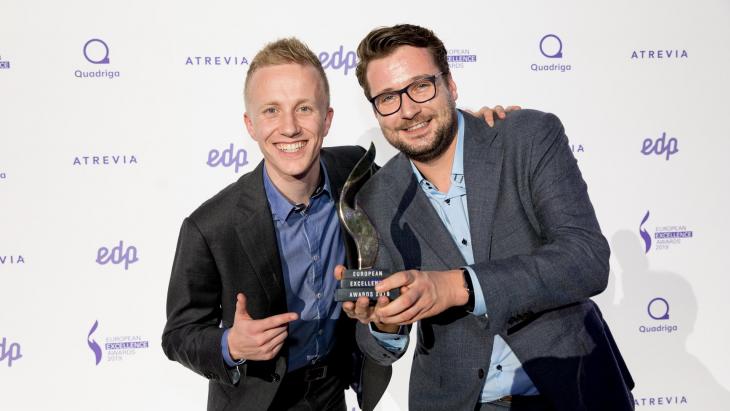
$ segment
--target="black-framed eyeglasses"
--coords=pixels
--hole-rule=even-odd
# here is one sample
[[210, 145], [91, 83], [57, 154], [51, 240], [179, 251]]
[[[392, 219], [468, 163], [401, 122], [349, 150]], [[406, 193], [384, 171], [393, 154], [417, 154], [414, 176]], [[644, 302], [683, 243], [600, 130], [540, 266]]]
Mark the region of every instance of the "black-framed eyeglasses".
[[410, 99], [416, 103], [424, 103], [433, 99], [436, 95], [436, 79], [444, 74], [440, 72], [431, 76], [422, 78], [415, 81], [403, 88], [399, 90], [385, 92], [371, 98], [369, 100], [378, 113], [382, 116], [388, 116], [394, 114], [401, 108], [402, 102], [402, 97], [403, 93], [407, 94]]

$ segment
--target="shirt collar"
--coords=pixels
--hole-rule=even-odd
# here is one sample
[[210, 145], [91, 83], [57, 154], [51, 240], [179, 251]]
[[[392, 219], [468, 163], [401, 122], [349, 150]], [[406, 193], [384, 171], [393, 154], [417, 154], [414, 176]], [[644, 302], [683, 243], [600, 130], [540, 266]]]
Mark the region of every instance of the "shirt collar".
[[[302, 210], [304, 205], [291, 203], [275, 186], [271, 180], [267, 172], [266, 167], [264, 167], [263, 173], [264, 187], [274, 220], [280, 220], [285, 221], [292, 212]], [[320, 159], [320, 178], [319, 182], [311, 196], [310, 199], [315, 199], [325, 194], [330, 195], [331, 192], [329, 179], [326, 170], [325, 164]]]
[[[464, 138], [464, 121], [462, 113], [458, 110], [456, 110], [457, 114], [457, 125], [458, 129], [456, 139], [457, 137], [457, 144], [451, 171], [452, 179], [457, 186], [463, 186], [463, 177], [464, 173], [463, 164]], [[413, 172], [420, 186], [427, 184], [430, 185], [420, 172], [412, 161], [410, 161]]]

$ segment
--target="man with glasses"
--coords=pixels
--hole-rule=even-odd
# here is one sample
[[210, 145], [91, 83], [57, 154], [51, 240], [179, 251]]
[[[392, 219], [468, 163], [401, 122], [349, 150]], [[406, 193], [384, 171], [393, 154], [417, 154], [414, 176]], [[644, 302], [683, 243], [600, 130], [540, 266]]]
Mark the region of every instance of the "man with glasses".
[[[366, 298], [342, 304], [346, 314], [361, 321], [357, 328], [359, 346], [375, 361], [386, 366], [404, 355], [411, 323], [419, 322], [418, 338], [411, 370], [409, 408], [416, 410], [633, 410], [633, 381], [596, 304], [588, 298], [603, 291], [607, 284], [609, 249], [600, 229], [582, 177], [559, 119], [553, 115], [530, 110], [517, 111], [492, 129], [456, 108], [457, 86], [450, 74], [444, 44], [428, 29], [407, 24], [372, 30], [358, 46], [357, 77], [387, 140], [401, 152], [376, 173], [359, 192], [358, 204], [370, 218], [381, 238], [375, 267], [396, 272], [376, 286], [376, 291], [400, 288], [401, 295], [392, 301], [382, 296], [373, 308]], [[343, 267], [336, 267], [335, 276], [340, 279]]]

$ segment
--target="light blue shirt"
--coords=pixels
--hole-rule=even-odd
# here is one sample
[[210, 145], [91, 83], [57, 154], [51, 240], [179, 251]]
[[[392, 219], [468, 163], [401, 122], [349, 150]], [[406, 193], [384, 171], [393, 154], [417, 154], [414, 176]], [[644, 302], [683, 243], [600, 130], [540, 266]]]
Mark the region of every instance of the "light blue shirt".
[[[458, 130], [456, 151], [452, 167], [452, 182], [447, 193], [439, 192], [434, 185], [424, 178], [412, 162], [411, 166], [419, 184], [452, 237], [467, 264], [474, 265], [474, 259], [469, 224], [467, 201], [467, 190], [465, 185], [463, 164], [464, 140], [464, 124], [463, 115], [457, 111], [458, 119]], [[509, 346], [500, 336], [495, 335], [490, 366], [481, 395], [480, 402], [490, 402], [507, 395], [537, 395], [539, 392], [525, 372], [521, 363]], [[473, 315], [482, 316], [487, 315], [487, 308], [485, 298], [476, 274], [470, 267], [463, 267], [468, 270], [474, 287], [475, 301]]]

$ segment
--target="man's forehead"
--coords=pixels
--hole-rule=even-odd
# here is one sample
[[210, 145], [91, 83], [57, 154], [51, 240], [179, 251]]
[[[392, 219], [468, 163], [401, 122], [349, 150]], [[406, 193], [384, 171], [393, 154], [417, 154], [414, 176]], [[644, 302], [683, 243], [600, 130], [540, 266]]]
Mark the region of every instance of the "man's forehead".
[[366, 76], [370, 86], [373, 96], [382, 92], [401, 88], [416, 79], [421, 77], [433, 75], [438, 69], [429, 50], [425, 48], [418, 48], [410, 46], [401, 46], [385, 57], [373, 60], [368, 64]]
[[[247, 83], [247, 91], [248, 97], [253, 97], [253, 94], [264, 93], [270, 93], [280, 90], [288, 90], [294, 92], [310, 91], [314, 92], [313, 97], [319, 97], [318, 95], [323, 92], [323, 81], [316, 69], [310, 65], [303, 65], [295, 63], [284, 63], [286, 64], [269, 65], [262, 67], [251, 73]], [[268, 96], [264, 95], [258, 97], [267, 100], [275, 96]]]

